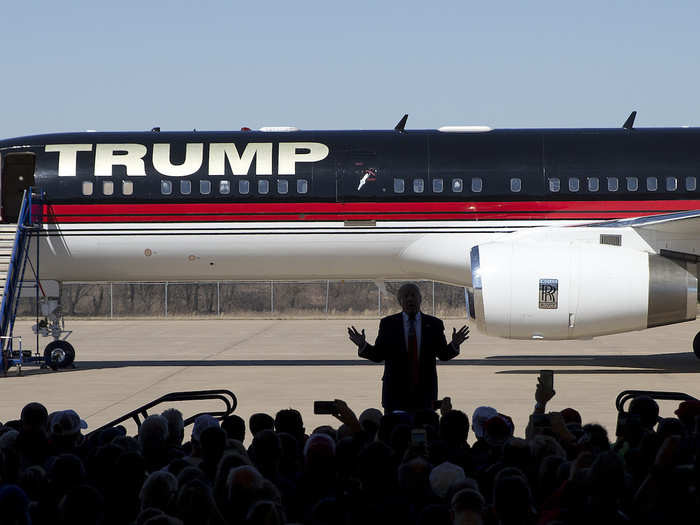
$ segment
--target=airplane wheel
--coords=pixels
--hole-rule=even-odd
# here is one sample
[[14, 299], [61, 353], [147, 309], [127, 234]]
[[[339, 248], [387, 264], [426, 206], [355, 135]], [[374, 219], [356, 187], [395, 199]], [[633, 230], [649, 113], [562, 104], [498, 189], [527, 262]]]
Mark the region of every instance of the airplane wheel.
[[693, 350], [696, 356], [696, 357], [700, 359], [700, 332], [698, 332], [694, 338], [693, 343]]
[[72, 345], [66, 341], [62, 340], [56, 340], [47, 345], [44, 352], [44, 357], [46, 365], [55, 370], [68, 367], [72, 364], [75, 358], [75, 351]]

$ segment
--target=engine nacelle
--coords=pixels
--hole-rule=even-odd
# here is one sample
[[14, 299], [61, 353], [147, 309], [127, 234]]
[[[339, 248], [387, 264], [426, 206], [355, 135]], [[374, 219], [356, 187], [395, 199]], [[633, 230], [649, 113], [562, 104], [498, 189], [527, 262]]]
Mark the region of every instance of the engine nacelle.
[[472, 294], [473, 316], [480, 330], [489, 335], [518, 339], [576, 339], [643, 329], [696, 319], [697, 278], [680, 264], [659, 255], [614, 246], [583, 243], [531, 243], [515, 241], [482, 244], [471, 249]]

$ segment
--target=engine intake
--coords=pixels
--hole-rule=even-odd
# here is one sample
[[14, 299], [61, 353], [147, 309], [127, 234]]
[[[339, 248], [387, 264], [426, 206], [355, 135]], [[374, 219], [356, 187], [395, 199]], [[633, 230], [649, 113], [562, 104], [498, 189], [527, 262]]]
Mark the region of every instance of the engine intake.
[[576, 339], [643, 329], [696, 319], [697, 278], [680, 263], [658, 255], [614, 246], [583, 243], [560, 244], [556, 243], [494, 242], [473, 247], [470, 252], [473, 291], [470, 295], [470, 312], [480, 330], [489, 335], [518, 339]]

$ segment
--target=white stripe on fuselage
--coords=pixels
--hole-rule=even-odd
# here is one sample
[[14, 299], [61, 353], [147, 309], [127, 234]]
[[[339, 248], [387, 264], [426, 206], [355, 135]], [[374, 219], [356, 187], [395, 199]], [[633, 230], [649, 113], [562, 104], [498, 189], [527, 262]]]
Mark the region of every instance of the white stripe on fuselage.
[[470, 285], [469, 251], [474, 245], [492, 240], [511, 232], [535, 226], [565, 226], [585, 223], [590, 221], [504, 221], [394, 222], [386, 221], [373, 226], [360, 226], [338, 222], [178, 223], [65, 224], [44, 226], [40, 255], [42, 279], [54, 279], [62, 281], [130, 281], [316, 279], [411, 279], [426, 278], [464, 285]]

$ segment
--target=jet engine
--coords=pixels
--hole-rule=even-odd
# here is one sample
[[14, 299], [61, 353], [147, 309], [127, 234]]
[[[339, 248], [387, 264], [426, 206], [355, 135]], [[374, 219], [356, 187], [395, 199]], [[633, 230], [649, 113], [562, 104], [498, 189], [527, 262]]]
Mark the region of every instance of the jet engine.
[[473, 247], [470, 254], [471, 260], [472, 284], [470, 311], [480, 330], [488, 335], [518, 339], [567, 339], [584, 338], [628, 331], [692, 320], [696, 318], [697, 278], [684, 265], [659, 255], [615, 246], [586, 243], [533, 243], [515, 241], [487, 243]]

